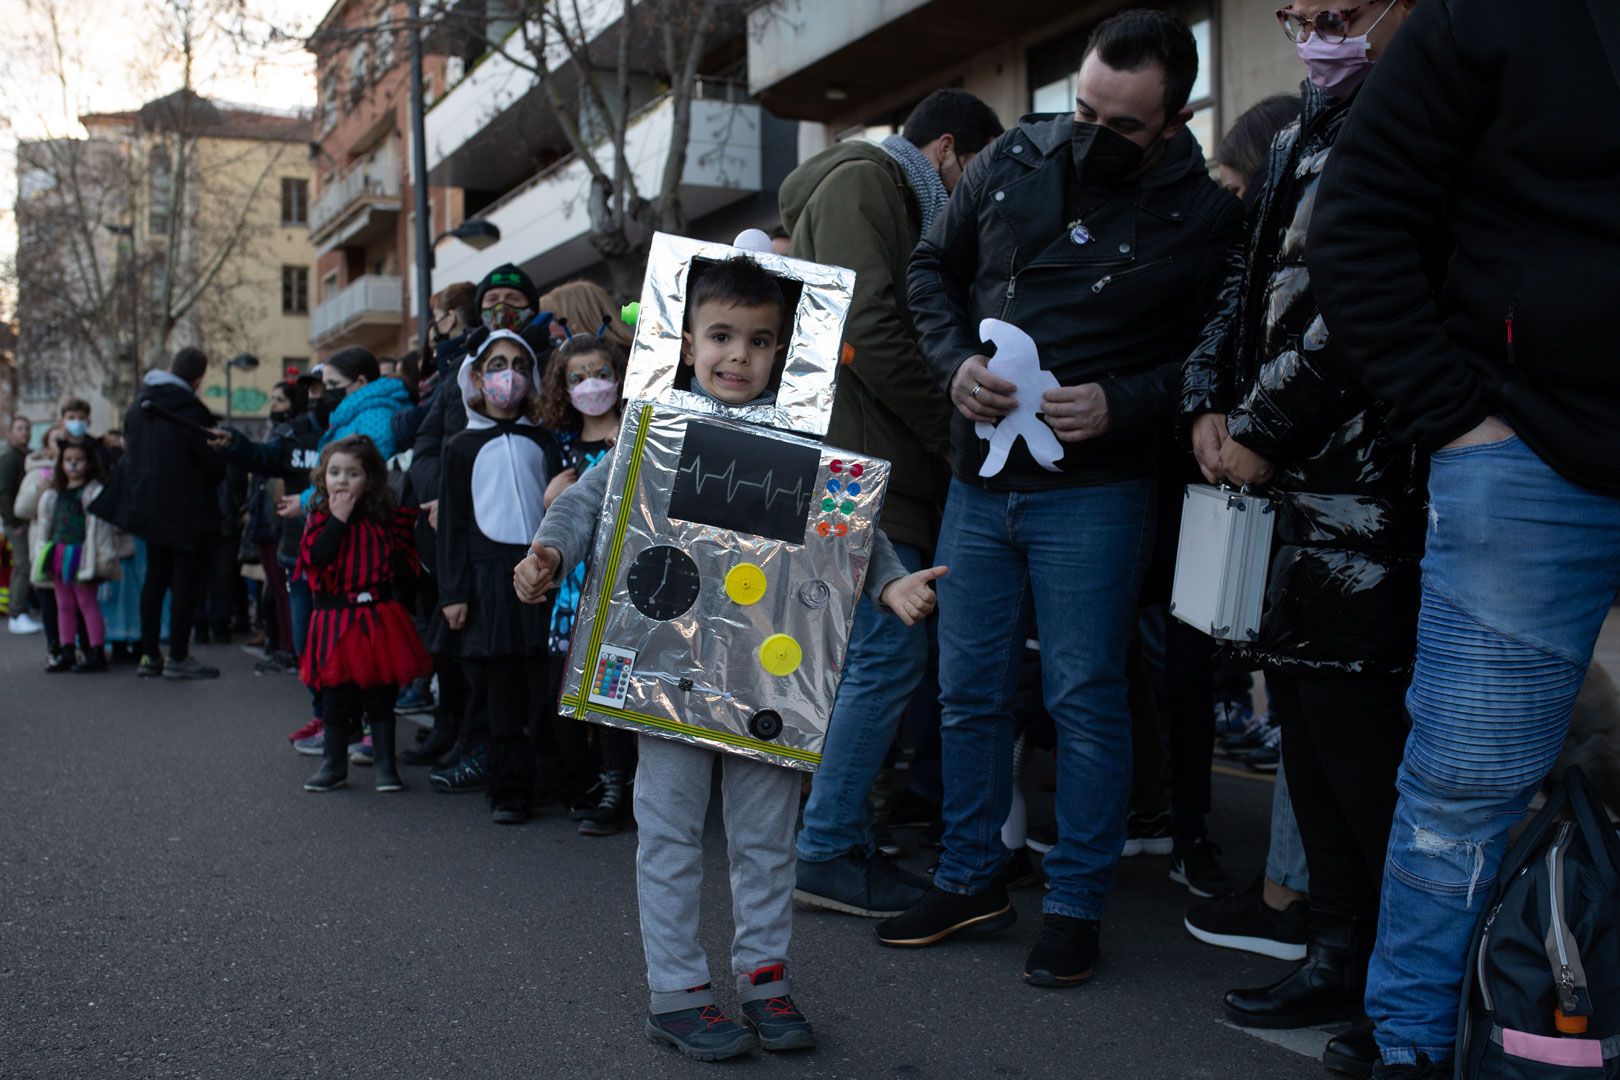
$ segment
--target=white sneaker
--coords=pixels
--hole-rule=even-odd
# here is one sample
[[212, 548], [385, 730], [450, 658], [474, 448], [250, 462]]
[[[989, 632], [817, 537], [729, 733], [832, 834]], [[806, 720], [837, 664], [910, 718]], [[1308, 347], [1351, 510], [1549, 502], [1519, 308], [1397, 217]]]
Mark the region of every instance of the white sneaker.
[[43, 630], [43, 625], [26, 613], [10, 617], [9, 624], [9, 632], [15, 635], [26, 635], [38, 633]]

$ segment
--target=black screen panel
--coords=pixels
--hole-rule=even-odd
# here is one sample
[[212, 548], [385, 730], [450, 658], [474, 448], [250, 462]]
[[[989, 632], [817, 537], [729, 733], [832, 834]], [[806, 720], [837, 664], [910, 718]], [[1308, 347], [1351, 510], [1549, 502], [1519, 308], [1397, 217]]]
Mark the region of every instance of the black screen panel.
[[821, 455], [817, 449], [693, 420], [686, 430], [669, 510], [669, 517], [795, 544], [803, 544]]

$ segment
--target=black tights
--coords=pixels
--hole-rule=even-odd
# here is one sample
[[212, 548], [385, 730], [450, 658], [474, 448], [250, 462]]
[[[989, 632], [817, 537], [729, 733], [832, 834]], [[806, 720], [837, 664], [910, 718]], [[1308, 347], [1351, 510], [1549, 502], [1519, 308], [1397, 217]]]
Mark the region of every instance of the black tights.
[[498, 806], [504, 801], [528, 802], [535, 786], [535, 745], [530, 736], [548, 702], [547, 679], [548, 665], [544, 656], [489, 658], [463, 661], [464, 671], [473, 695], [479, 698], [488, 721], [491, 798]]
[[324, 722], [327, 738], [335, 737], [348, 741], [358, 731], [362, 718], [369, 719], [373, 725], [394, 723], [394, 706], [399, 687], [392, 685], [363, 689], [352, 682], [322, 689], [324, 708]]

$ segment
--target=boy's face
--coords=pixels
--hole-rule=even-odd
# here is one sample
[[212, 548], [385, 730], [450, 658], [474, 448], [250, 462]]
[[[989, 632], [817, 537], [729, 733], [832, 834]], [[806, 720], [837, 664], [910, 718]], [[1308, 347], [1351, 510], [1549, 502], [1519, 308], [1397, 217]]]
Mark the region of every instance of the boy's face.
[[685, 348], [682, 360], [694, 368], [694, 379], [714, 398], [726, 404], [743, 405], [760, 397], [768, 387], [777, 361], [786, 349], [780, 340], [781, 308], [771, 304], [749, 307], [711, 301], [698, 306], [690, 319], [691, 329], [684, 333]]

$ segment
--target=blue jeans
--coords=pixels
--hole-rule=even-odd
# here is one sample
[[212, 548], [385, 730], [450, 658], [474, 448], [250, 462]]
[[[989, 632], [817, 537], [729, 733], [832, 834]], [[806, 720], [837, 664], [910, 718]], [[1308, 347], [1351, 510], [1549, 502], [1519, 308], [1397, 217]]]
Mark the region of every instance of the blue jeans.
[[[803, 827], [797, 839], [798, 858], [812, 862], [834, 859], [855, 848], [868, 853], [873, 847], [871, 806], [868, 798], [906, 706], [925, 673], [930, 648], [924, 624], [907, 627], [895, 616], [880, 610], [877, 604], [863, 595], [857, 605], [841, 681], [829, 724], [822, 761], [803, 813]], [[922, 569], [922, 551], [910, 545], [895, 544], [896, 554], [909, 572]]]
[[1574, 702], [1605, 616], [1620, 587], [1620, 499], [1594, 494], [1560, 477], [1515, 436], [1504, 441], [1435, 452], [1429, 484], [1430, 512], [1416, 663], [1406, 705], [1414, 722], [1397, 781], [1399, 793], [1387, 858], [1376, 952], [1371, 963], [1366, 1003], [1385, 1062], [1412, 1063], [1420, 1051], [1437, 1061], [1453, 1054], [1463, 964], [1477, 914], [1489, 903], [1510, 827], [1517, 822], [1560, 752]]
[[[295, 561], [277, 558], [288, 578], [289, 609], [291, 614], [293, 643], [295, 655], [302, 657], [307, 642], [309, 625], [313, 610], [312, 590], [307, 580], [294, 575]], [[312, 715], [318, 718], [324, 717], [324, 701], [320, 691], [312, 690]]]
[[946, 891], [973, 895], [991, 886], [1008, 855], [999, 833], [1011, 806], [1014, 725], [1010, 706], [1032, 614], [1039, 629], [1044, 700], [1057, 728], [1058, 779], [1056, 806], [1059, 842], [1043, 861], [1052, 886], [1043, 903], [1047, 912], [1094, 920], [1103, 912], [1123, 844], [1131, 767], [1131, 741], [1125, 660], [1154, 534], [1154, 481], [1148, 479], [1042, 492], [993, 492], [952, 481], [937, 561], [951, 568], [938, 587], [945, 829], [944, 850], [933, 882]]
[[1265, 868], [1266, 877], [1287, 889], [1303, 893], [1308, 892], [1308, 869], [1303, 845], [1288, 790], [1284, 767], [1280, 763], [1276, 773], [1271, 814], [1268, 853]]

